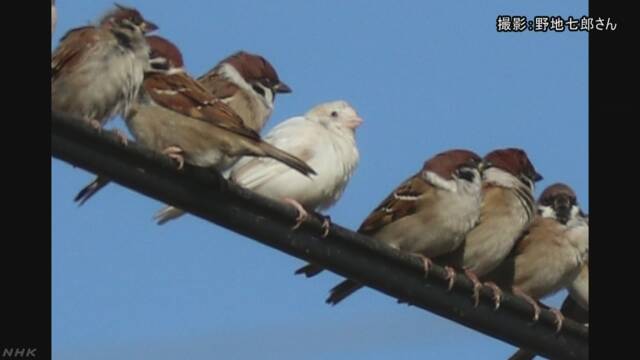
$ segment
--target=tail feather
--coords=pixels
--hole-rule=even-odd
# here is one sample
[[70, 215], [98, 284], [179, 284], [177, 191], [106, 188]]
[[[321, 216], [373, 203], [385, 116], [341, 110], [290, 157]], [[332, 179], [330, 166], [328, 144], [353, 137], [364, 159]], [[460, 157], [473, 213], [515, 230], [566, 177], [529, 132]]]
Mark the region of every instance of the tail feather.
[[74, 201], [79, 203], [78, 206], [81, 206], [101, 189], [111, 181], [107, 178], [102, 176], [97, 176], [93, 181], [86, 186], [75, 196]]
[[312, 277], [318, 274], [324, 270], [322, 267], [312, 264], [307, 264], [307, 265], [300, 268], [295, 271], [295, 275], [298, 275], [303, 274], [308, 278]]
[[332, 305], [336, 305], [347, 297], [354, 293], [356, 291], [363, 287], [362, 285], [352, 280], [347, 279], [336, 286], [330, 290], [330, 296], [327, 298], [326, 303]]
[[279, 161], [292, 168], [304, 175], [307, 176], [316, 174], [315, 170], [302, 160], [266, 142], [262, 141], [259, 144], [260, 149], [264, 152], [266, 156], [274, 159]]
[[158, 225], [162, 225], [181, 216], [185, 214], [185, 211], [175, 207], [171, 206], [166, 206], [157, 212], [153, 217], [156, 221]]

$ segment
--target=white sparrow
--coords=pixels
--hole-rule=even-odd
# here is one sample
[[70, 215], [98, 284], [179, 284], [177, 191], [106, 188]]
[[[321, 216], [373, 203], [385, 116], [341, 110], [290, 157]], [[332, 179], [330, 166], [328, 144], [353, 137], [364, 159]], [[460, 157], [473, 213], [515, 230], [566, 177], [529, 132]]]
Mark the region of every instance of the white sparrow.
[[[323, 210], [333, 205], [340, 197], [358, 163], [359, 155], [355, 140], [355, 130], [363, 121], [346, 101], [334, 101], [315, 106], [303, 116], [293, 117], [282, 122], [272, 129], [264, 138], [266, 142], [306, 161], [319, 174], [307, 177], [271, 159], [263, 158], [243, 158], [231, 169], [230, 180], [261, 195], [277, 200], [283, 200], [294, 205], [299, 212], [297, 227], [307, 216], [306, 210]], [[182, 210], [172, 207], [165, 207], [154, 217], [162, 224], [183, 214]]]
[[[126, 124], [136, 140], [144, 146], [153, 150], [164, 153], [178, 162], [178, 169], [182, 168], [184, 162], [201, 167], [213, 167], [222, 172], [229, 167], [241, 156], [271, 157], [305, 175], [316, 173], [302, 160], [263, 141], [258, 133], [244, 126], [241, 118], [227, 105], [217, 99], [186, 73], [183, 67], [182, 55], [178, 48], [166, 39], [158, 36], [149, 36], [147, 40], [151, 49], [150, 69], [145, 73], [142, 91], [137, 101], [125, 116]], [[99, 177], [77, 194], [76, 201], [84, 202], [109, 181]]]
[[[470, 151], [457, 149], [440, 153], [425, 162], [421, 171], [409, 178], [401, 184], [369, 214], [357, 231], [402, 251], [418, 255], [425, 260], [425, 271], [429, 270], [430, 263], [427, 259], [452, 251], [462, 243], [464, 236], [476, 223], [480, 214], [481, 196], [481, 173], [483, 165], [481, 157]], [[354, 280], [347, 279], [332, 289], [327, 303], [335, 305], [363, 286]], [[312, 264], [299, 269], [296, 274], [303, 273], [309, 277], [318, 273], [322, 269]]]
[[215, 96], [231, 107], [244, 120], [245, 126], [257, 132], [261, 131], [273, 111], [276, 94], [281, 93], [291, 93], [291, 88], [281, 81], [274, 67], [262, 56], [241, 51], [226, 58], [197, 80]]
[[52, 75], [51, 83], [52, 111], [71, 115], [89, 122], [98, 129], [110, 119], [119, 114], [124, 116], [137, 96], [143, 81], [144, 71], [149, 65], [149, 48], [144, 37], [144, 33], [157, 29], [156, 25], [144, 19], [137, 10], [117, 5], [115, 8], [102, 17], [98, 25], [76, 28], [66, 33], [52, 55], [51, 63]]
[[[519, 240], [511, 252], [501, 264], [483, 278], [524, 297], [534, 306], [534, 321], [537, 321], [540, 310], [535, 302], [571, 285], [578, 276], [588, 257], [588, 226], [581, 218], [575, 194], [571, 188], [564, 184], [557, 183], [546, 188], [538, 202], [538, 215]], [[552, 309], [556, 313], [558, 330], [562, 327], [562, 318], [558, 310]]]

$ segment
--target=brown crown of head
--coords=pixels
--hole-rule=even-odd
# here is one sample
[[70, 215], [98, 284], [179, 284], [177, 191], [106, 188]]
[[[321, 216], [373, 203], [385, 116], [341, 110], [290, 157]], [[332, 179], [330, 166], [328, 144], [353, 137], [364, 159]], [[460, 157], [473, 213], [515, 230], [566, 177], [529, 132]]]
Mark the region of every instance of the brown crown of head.
[[184, 66], [183, 59], [182, 55], [180, 51], [173, 43], [166, 39], [162, 37], [153, 35], [154, 36], [147, 36], [146, 39], [148, 44], [150, 48], [150, 59], [154, 59], [163, 58], [167, 60], [168, 64], [171, 68], [180, 68]]
[[517, 177], [524, 176], [531, 180], [533, 182], [541, 181], [543, 178], [536, 170], [526, 154], [523, 150], [516, 148], [508, 148], [504, 149], [494, 150], [485, 156], [485, 160], [488, 164], [488, 167], [495, 167], [505, 171]]
[[451, 180], [453, 175], [456, 171], [458, 169], [462, 167], [478, 167], [483, 159], [473, 152], [468, 150], [460, 149], [453, 149], [437, 154], [425, 162], [422, 170], [432, 172], [447, 180]]
[[247, 82], [251, 84], [258, 82], [264, 86], [272, 89], [277, 92], [286, 93], [291, 92], [290, 88], [280, 80], [274, 67], [263, 57], [259, 55], [253, 54], [244, 51], [240, 51], [233, 54], [222, 61], [221, 64], [227, 63], [233, 66]]
[[125, 24], [130, 24], [139, 27], [143, 33], [148, 33], [158, 29], [158, 26], [144, 18], [139, 11], [134, 8], [127, 7], [116, 3], [114, 8], [103, 16], [100, 21], [100, 25], [107, 27], [111, 27], [114, 24], [121, 26]]
[[567, 185], [563, 183], [556, 183], [547, 187], [542, 193], [539, 198], [538, 202], [542, 205], [547, 206], [551, 206], [555, 208], [561, 203], [565, 206], [571, 206], [577, 204], [577, 197], [575, 193], [572, 188]]

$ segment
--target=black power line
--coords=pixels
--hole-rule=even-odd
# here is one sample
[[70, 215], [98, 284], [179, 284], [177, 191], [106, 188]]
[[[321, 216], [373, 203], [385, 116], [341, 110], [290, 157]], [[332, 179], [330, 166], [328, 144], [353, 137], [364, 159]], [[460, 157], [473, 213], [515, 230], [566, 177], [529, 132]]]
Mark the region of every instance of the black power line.
[[176, 170], [176, 164], [166, 156], [148, 150], [133, 142], [124, 147], [110, 131], [98, 131], [76, 119], [52, 114], [52, 155], [71, 164], [108, 177], [114, 181], [145, 195], [181, 208], [195, 215], [298, 258], [315, 263], [343, 276], [351, 278], [389, 295], [516, 346], [526, 348], [553, 359], [588, 359], [588, 328], [567, 318], [560, 333], [556, 334], [553, 313], [542, 309], [538, 323], [531, 323], [532, 307], [523, 300], [505, 293], [500, 308], [495, 311], [490, 290], [482, 288], [480, 306], [473, 308], [472, 284], [466, 277], [457, 275], [455, 288], [449, 293], [446, 288], [445, 271], [435, 264], [425, 279], [422, 262], [416, 257], [401, 253], [370, 238], [333, 224], [328, 238], [321, 238], [321, 220], [314, 218], [304, 223], [299, 229], [292, 231], [291, 226], [295, 223], [296, 211], [290, 207], [229, 183], [218, 172], [186, 165], [183, 170]]

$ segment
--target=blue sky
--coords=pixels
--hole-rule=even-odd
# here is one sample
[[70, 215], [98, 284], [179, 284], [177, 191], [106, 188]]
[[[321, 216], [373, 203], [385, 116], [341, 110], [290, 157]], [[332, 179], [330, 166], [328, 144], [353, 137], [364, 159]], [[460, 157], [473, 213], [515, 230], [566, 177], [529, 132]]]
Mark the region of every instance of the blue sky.
[[[329, 211], [334, 222], [355, 229], [377, 203], [404, 178], [416, 171], [427, 158], [448, 148], [467, 148], [482, 154], [496, 148], [516, 146], [525, 149], [544, 178], [535, 194], [553, 182], [563, 181], [574, 187], [584, 210], [588, 212], [588, 33], [496, 33], [496, 16], [504, 15], [580, 17], [588, 13], [588, 1], [458, 1], [454, 2], [337, 0], [293, 1], [130, 0], [122, 4], [137, 6], [143, 14], [161, 27], [160, 33], [182, 48], [188, 71], [197, 76], [231, 53], [241, 49], [262, 54], [275, 66], [282, 78], [295, 92], [279, 97], [268, 128], [321, 102], [340, 99], [350, 101], [366, 121], [356, 133], [362, 159], [342, 199]], [[323, 304], [328, 290], [341, 278], [328, 273], [309, 281], [292, 274], [303, 262], [190, 215], [160, 227], [150, 219], [161, 203], [112, 184], [79, 209], [71, 199], [93, 175], [52, 158], [52, 273], [53, 353], [55, 359], [251, 359], [258, 356], [268, 359], [403, 359], [426, 358], [451, 359], [506, 358], [515, 348], [422, 310], [399, 305], [391, 298], [366, 288], [335, 308]], [[96, 20], [113, 2], [59, 0], [59, 21], [53, 46], [67, 29]], [[547, 301], [559, 306], [565, 292]], [[120, 118], [111, 125], [124, 128]]]

